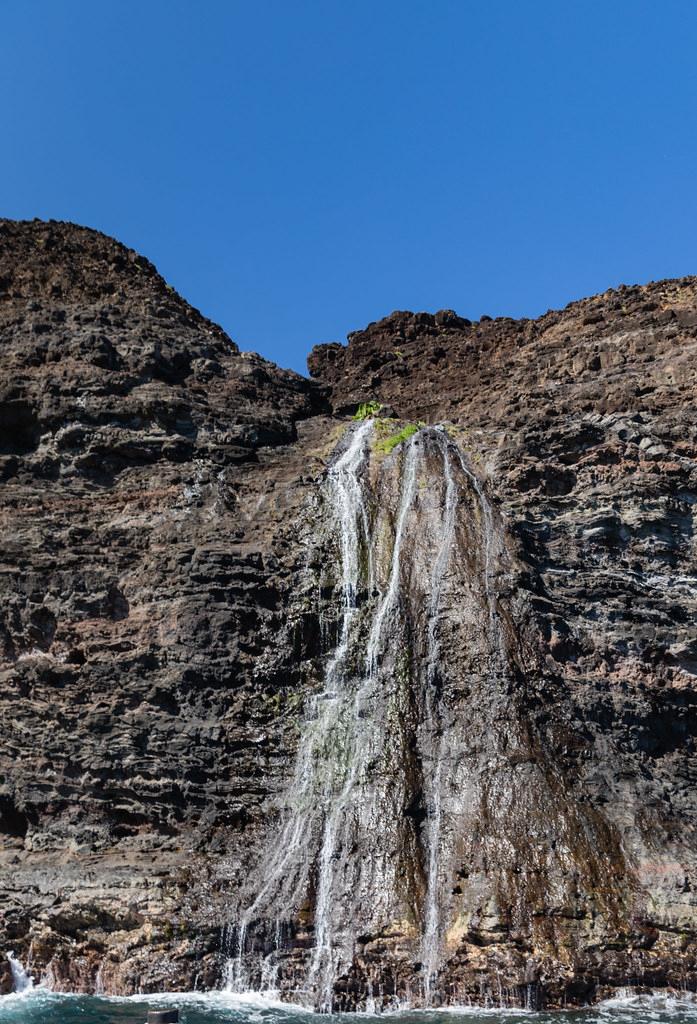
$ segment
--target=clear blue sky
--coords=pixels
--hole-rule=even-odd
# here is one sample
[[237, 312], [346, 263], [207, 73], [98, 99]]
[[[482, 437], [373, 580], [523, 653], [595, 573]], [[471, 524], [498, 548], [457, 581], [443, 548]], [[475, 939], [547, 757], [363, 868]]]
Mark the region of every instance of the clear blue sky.
[[463, 315], [534, 315], [609, 286], [697, 272], [697, 4], [692, 0], [526, 0], [0, 0], [0, 201], [4, 216], [70, 219], [103, 230], [145, 253], [187, 299], [223, 326], [240, 345], [304, 372], [306, 354], [315, 342], [338, 339], [393, 310], [453, 308]]

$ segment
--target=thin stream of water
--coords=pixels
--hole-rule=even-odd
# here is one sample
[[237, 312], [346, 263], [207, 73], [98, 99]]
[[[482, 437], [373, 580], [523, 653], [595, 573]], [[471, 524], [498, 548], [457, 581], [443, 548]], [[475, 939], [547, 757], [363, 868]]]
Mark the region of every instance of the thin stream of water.
[[[359, 587], [361, 544], [365, 545], [368, 519], [362, 475], [366, 466], [373, 421], [367, 420], [355, 429], [345, 451], [328, 471], [325, 486], [328, 502], [336, 523], [340, 550], [342, 613], [339, 640], [326, 668], [324, 690], [313, 701], [304, 740], [300, 745], [292, 787], [293, 809], [285, 824], [274, 856], [264, 872], [266, 881], [251, 906], [244, 912], [237, 930], [236, 955], [229, 961], [226, 982], [228, 991], [241, 993], [250, 987], [245, 964], [247, 933], [250, 922], [263, 913], [271, 899], [285, 886], [289, 877], [295, 878], [293, 891], [284, 893], [289, 906], [293, 905], [302, 886], [306, 883], [309, 866], [304, 851], [319, 797], [325, 809], [319, 883], [315, 920], [316, 939], [309, 981], [314, 984], [319, 974], [330, 976], [332, 959], [330, 912], [330, 863], [333, 852], [334, 823], [340, 804], [332, 805], [335, 781], [333, 771], [326, 771], [323, 786], [317, 787], [318, 768], [325, 760], [326, 747], [338, 726], [342, 710], [341, 691], [356, 610], [356, 600]], [[372, 563], [369, 559], [369, 572], [372, 576]]]
[[427, 865], [427, 888], [425, 900], [425, 919], [422, 946], [424, 1001], [428, 1007], [431, 1003], [440, 954], [440, 934], [441, 920], [439, 896], [440, 880], [440, 857], [442, 822], [442, 770], [443, 766], [442, 733], [436, 738], [438, 727], [435, 694], [439, 655], [438, 624], [443, 581], [452, 552], [459, 492], [452, 470], [451, 458], [446, 439], [441, 443], [445, 492], [442, 525], [442, 537], [431, 580], [431, 594], [428, 609], [428, 621], [424, 704], [426, 712], [425, 724], [430, 735], [434, 768], [430, 788], [430, 804], [426, 827], [428, 860]]
[[[332, 1012], [337, 979], [351, 976], [361, 935], [382, 935], [408, 914], [418, 929], [413, 959], [421, 964], [420, 974], [407, 972], [386, 995], [370, 965], [359, 964], [361, 1000], [366, 1007], [403, 1004], [406, 991], [418, 990], [415, 1001], [428, 1007], [444, 999], [438, 988], [442, 954], [452, 904], [449, 877], [455, 852], [454, 822], [461, 821], [477, 796], [460, 777], [456, 791], [448, 768], [463, 761], [446, 725], [441, 690], [448, 684], [452, 650], [443, 660], [441, 647], [444, 595], [466, 603], [470, 622], [477, 623], [481, 657], [496, 677], [507, 670], [506, 641], [498, 610], [495, 577], [503, 550], [500, 527], [483, 486], [443, 427], [422, 427], [385, 459], [370, 459], [374, 424], [369, 420], [349, 428], [322, 484], [317, 543], [337, 550], [337, 572], [324, 567], [320, 578], [333, 583], [339, 611], [336, 643], [325, 659], [323, 689], [311, 699], [302, 724], [293, 779], [286, 794], [280, 835], [261, 862], [257, 893], [236, 920], [223, 930], [222, 948], [229, 951], [226, 991], [239, 994], [252, 988], [270, 994], [283, 980], [284, 990], [326, 1012]], [[311, 909], [309, 954], [293, 960], [290, 977], [281, 973], [289, 959], [282, 940], [301, 905]], [[413, 824], [403, 812], [416, 793], [423, 802], [424, 820]], [[408, 905], [404, 879], [423, 879], [423, 887]]]
[[[435, 543], [433, 567], [426, 581], [426, 630], [421, 705], [427, 816], [423, 831], [425, 888], [421, 946], [423, 1002], [429, 1006], [435, 993], [442, 941], [443, 816], [444, 754], [437, 691], [440, 652], [439, 629], [443, 583], [453, 555], [460, 500], [469, 486], [477, 496], [483, 583], [488, 611], [488, 636], [503, 658], [504, 652], [492, 583], [497, 537], [493, 513], [482, 487], [444, 428], [425, 428], [409, 438], [379, 470], [390, 473], [398, 466], [397, 505], [392, 523], [392, 543], [384, 583], [377, 579], [375, 569], [384, 540], [371, 509], [376, 493], [369, 476], [372, 421], [368, 420], [351, 429], [343, 449], [329, 469], [323, 486], [325, 505], [340, 555], [337, 588], [342, 603], [337, 643], [326, 664], [323, 691], [312, 700], [297, 755], [294, 779], [288, 794], [289, 808], [280, 838], [263, 868], [263, 885], [236, 925], [226, 930], [223, 944], [235, 941], [235, 952], [228, 962], [226, 990], [238, 993], [250, 989], [250, 962], [254, 965], [257, 986], [269, 992], [277, 982], [280, 926], [276, 921], [276, 950], [249, 957], [248, 936], [252, 923], [299, 905], [307, 891], [314, 860], [316, 875], [313, 946], [305, 986], [317, 1007], [331, 1013], [336, 976], [351, 964], [351, 936], [337, 940], [337, 906], [352, 874], [346, 854], [355, 844], [357, 821], [367, 821], [385, 795], [370, 795], [370, 762], [384, 741], [379, 713], [380, 659], [389, 653], [399, 628], [405, 576], [411, 569], [405, 542], [420, 544], [418, 480], [425, 466], [424, 443], [441, 460], [440, 493], [430, 529]], [[378, 859], [366, 869], [372, 873], [376, 904], [393, 883], [394, 866], [385, 866]], [[366, 629], [362, 674], [351, 676], [351, 663], [361, 629]], [[361, 589], [371, 597], [362, 611], [356, 602]], [[313, 837], [319, 837], [314, 856], [311, 845]]]

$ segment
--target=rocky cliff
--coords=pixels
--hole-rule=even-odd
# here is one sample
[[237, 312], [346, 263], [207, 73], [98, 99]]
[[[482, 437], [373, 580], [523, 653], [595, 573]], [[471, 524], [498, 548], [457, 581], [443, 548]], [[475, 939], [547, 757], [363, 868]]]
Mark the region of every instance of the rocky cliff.
[[173, 292], [146, 260], [103, 235], [63, 223], [0, 224], [0, 504], [1, 512], [0, 943], [58, 989], [116, 992], [202, 986], [269, 987], [324, 1008], [473, 1001], [558, 1005], [586, 1002], [627, 984], [697, 988], [697, 763], [693, 754], [697, 729], [697, 551], [692, 527], [697, 488], [696, 368], [697, 279], [613, 290], [532, 321], [399, 313], [310, 354], [310, 381], [245, 352]]

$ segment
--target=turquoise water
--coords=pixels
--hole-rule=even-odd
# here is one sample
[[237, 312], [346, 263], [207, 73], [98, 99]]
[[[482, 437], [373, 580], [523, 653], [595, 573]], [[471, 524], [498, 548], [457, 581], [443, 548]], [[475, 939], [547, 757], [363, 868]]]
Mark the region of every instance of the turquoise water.
[[[148, 1008], [179, 1008], [181, 1024], [316, 1024], [334, 1021], [338, 1024], [376, 1024], [377, 1018], [364, 1014], [346, 1014], [332, 1018], [324, 1017], [286, 1005], [219, 994], [203, 995], [175, 995], [121, 999], [59, 995], [40, 990], [34, 990], [24, 995], [0, 997], [0, 1024], [144, 1024]], [[393, 1024], [556, 1024], [697, 1024], [697, 1004], [686, 1000], [660, 996], [642, 997], [629, 996], [604, 1003], [586, 1010], [532, 1013], [521, 1011], [475, 1010], [470, 1009], [424, 1012], [405, 1012], [381, 1015]]]

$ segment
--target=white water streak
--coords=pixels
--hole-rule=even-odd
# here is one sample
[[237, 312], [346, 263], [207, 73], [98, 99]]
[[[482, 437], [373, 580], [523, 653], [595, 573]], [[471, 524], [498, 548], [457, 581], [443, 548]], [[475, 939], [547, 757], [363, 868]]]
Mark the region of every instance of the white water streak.
[[417, 442], [417, 435], [413, 435], [409, 440], [404, 457], [405, 461], [403, 470], [400, 506], [396, 524], [391, 567], [387, 588], [380, 602], [372, 624], [367, 646], [365, 671], [368, 678], [374, 678], [377, 668], [378, 655], [384, 621], [387, 615], [392, 609], [398, 595], [401, 567], [401, 555], [407, 517], [413, 502], [414, 497], [419, 449]]
[[427, 820], [426, 837], [428, 855], [427, 880], [422, 948], [424, 999], [426, 1006], [431, 1004], [432, 990], [440, 957], [440, 935], [441, 919], [439, 898], [441, 833], [442, 829], [442, 798], [443, 738], [441, 734], [437, 742], [434, 735], [437, 729], [436, 713], [434, 703], [436, 678], [440, 651], [438, 636], [438, 624], [443, 581], [452, 554], [459, 492], [453, 474], [447, 442], [441, 441], [444, 478], [446, 482], [441, 541], [431, 578], [428, 619], [425, 696], [426, 723], [431, 735], [435, 770], [431, 785], [431, 804]]
[[[305, 851], [313, 815], [317, 811], [314, 787], [318, 763], [325, 755], [323, 748], [337, 724], [341, 709], [337, 691], [342, 684], [359, 586], [361, 538], [367, 541], [368, 517], [361, 477], [367, 463], [369, 453], [368, 444], [373, 429], [372, 420], [366, 420], [355, 430], [345, 451], [328, 471], [325, 486], [340, 540], [341, 570], [342, 618], [338, 643], [326, 669], [324, 691], [312, 701], [310, 718], [316, 720], [305, 729], [299, 748], [292, 791], [295, 806], [282, 831], [274, 856], [265, 873], [266, 881], [252, 904], [245, 912], [238, 927], [236, 956], [228, 963], [225, 989], [241, 993], [250, 987], [244, 964], [247, 933], [250, 922], [264, 911], [268, 901], [297, 869], [297, 863], [305, 867], [299, 873], [292, 892], [284, 894], [289, 907], [294, 904], [309, 868]], [[331, 958], [331, 942], [329, 932], [328, 861], [333, 852], [332, 817], [330, 813], [325, 819], [322, 848], [316, 929], [317, 936], [316, 949]], [[329, 805], [332, 798], [332, 777], [329, 771], [323, 800]], [[372, 586], [372, 557], [369, 561], [369, 586]], [[326, 909], [321, 911], [323, 891]]]
[[15, 957], [13, 951], [7, 952], [7, 959], [10, 965], [13, 981], [14, 991], [19, 994], [27, 992], [33, 989], [34, 982], [30, 975], [29, 975], [20, 961]]
[[[341, 619], [337, 644], [325, 667], [323, 690], [311, 703], [299, 745], [293, 782], [288, 792], [292, 805], [269, 862], [264, 865], [264, 884], [232, 933], [236, 938], [236, 956], [228, 962], [227, 990], [239, 993], [251, 988], [245, 955], [250, 924], [260, 919], [269, 919], [272, 906], [288, 914], [306, 898], [314, 865], [316, 872], [314, 942], [306, 985], [316, 993], [314, 1001], [320, 1010], [332, 1012], [335, 979], [353, 953], [337, 928], [341, 928], [337, 906], [348, 891], [359, 787], [368, 784], [368, 766], [386, 738], [377, 733], [382, 718], [374, 711], [381, 653], [393, 637], [388, 632], [399, 620], [409, 537], [417, 545], [421, 538], [409, 529], [426, 435], [436, 440], [442, 461], [442, 504], [436, 522], [436, 556], [425, 588], [427, 625], [425, 662], [422, 668], [424, 771], [427, 811], [424, 833], [426, 882], [421, 953], [424, 1003], [430, 1006], [439, 969], [443, 928], [442, 907], [444, 865], [447, 852], [443, 812], [444, 766], [447, 742], [438, 704], [441, 607], [446, 578], [454, 550], [460, 500], [467, 481], [477, 497], [483, 589], [488, 615], [488, 634], [492, 650], [505, 657], [503, 630], [499, 621], [493, 577], [500, 546], [493, 510], [479, 481], [442, 428], [419, 431], [396, 453], [401, 460], [399, 496], [393, 522], [393, 540], [386, 583], [379, 589], [374, 566], [381, 538], [371, 532], [369, 470], [372, 421], [367, 421], [354, 428], [344, 452], [329, 469], [323, 488], [338, 544], [341, 565], [337, 585], [341, 598]], [[354, 650], [365, 620], [357, 605], [361, 585], [377, 602], [366, 606], [369, 618], [362, 673], [356, 679]], [[281, 932], [277, 921], [276, 950], [259, 960], [262, 989], [273, 990], [277, 983]], [[374, 911], [396, 880], [373, 864], [370, 890], [375, 900]]]
[[[367, 746], [369, 730], [363, 727], [360, 721], [361, 710], [366, 701], [377, 671], [378, 654], [385, 620], [397, 600], [401, 570], [401, 558], [406, 520], [414, 499], [419, 449], [414, 435], [407, 444], [401, 478], [400, 504], [397, 516], [389, 579], [385, 592], [381, 596], [372, 622], [368, 640], [363, 683], [356, 692], [353, 708], [353, 748], [350, 753], [350, 769], [341, 793], [325, 822], [320, 858], [320, 866], [315, 915], [315, 943], [309, 976], [310, 984], [317, 984], [320, 994], [320, 1009], [331, 1013], [337, 957], [333, 944], [332, 928], [334, 916], [332, 899], [335, 876], [333, 866], [340, 837], [340, 825], [364, 764], [363, 753]], [[371, 557], [370, 564], [371, 578], [373, 573]], [[370, 579], [370, 590], [374, 582]]]

